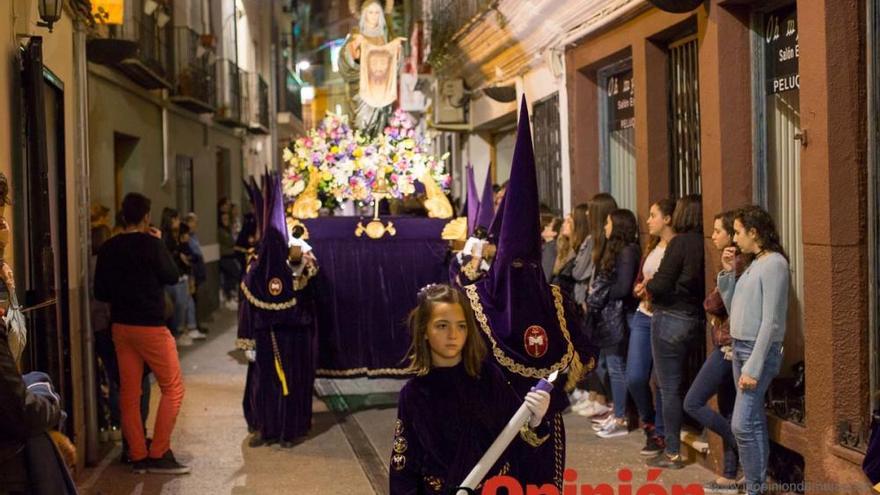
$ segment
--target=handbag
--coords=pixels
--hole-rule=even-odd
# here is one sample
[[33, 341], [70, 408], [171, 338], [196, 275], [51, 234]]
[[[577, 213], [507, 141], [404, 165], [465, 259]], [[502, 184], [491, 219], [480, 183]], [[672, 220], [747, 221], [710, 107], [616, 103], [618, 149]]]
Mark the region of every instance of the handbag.
[[623, 299], [610, 300], [610, 291], [614, 281], [614, 272], [597, 272], [591, 281], [587, 297], [587, 314], [584, 320], [584, 332], [591, 344], [601, 347], [609, 347], [619, 343], [625, 338], [626, 328], [624, 317]]

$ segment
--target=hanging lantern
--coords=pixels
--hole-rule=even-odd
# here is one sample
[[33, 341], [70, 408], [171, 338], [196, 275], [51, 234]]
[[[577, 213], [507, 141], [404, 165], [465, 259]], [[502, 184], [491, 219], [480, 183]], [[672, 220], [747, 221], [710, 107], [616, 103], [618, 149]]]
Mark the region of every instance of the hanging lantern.
[[53, 24], [60, 20], [62, 12], [63, 0], [38, 0], [38, 4], [39, 14], [42, 21], [37, 23], [38, 26], [48, 28], [50, 32], [52, 32]]

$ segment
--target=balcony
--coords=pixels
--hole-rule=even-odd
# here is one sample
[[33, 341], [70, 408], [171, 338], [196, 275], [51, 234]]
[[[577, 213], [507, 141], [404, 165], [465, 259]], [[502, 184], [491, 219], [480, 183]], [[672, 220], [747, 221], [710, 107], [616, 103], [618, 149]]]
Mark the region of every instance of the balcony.
[[215, 85], [215, 68], [212, 62], [213, 56], [212, 40], [210, 35], [204, 36], [187, 27], [176, 27], [174, 31], [174, 77], [171, 101], [193, 112], [201, 114], [214, 112], [216, 104]]
[[269, 92], [268, 85], [260, 74], [251, 74], [249, 78], [249, 105], [250, 111], [248, 123], [248, 131], [254, 134], [269, 134]]
[[229, 127], [245, 127], [243, 120], [243, 92], [242, 77], [242, 72], [233, 60], [221, 59], [216, 64], [215, 70], [217, 83], [217, 95], [215, 115], [215, 121]]
[[[145, 14], [141, 0], [135, 0], [132, 9], [126, 13], [122, 25], [100, 25], [96, 31], [97, 35], [88, 40], [87, 50], [88, 58], [93, 62], [114, 67], [139, 85], [147, 89], [172, 89], [172, 85], [168, 80], [171, 73], [169, 51], [170, 25], [167, 14], [159, 8], [150, 15]], [[163, 24], [160, 28], [159, 16], [164, 16]]]

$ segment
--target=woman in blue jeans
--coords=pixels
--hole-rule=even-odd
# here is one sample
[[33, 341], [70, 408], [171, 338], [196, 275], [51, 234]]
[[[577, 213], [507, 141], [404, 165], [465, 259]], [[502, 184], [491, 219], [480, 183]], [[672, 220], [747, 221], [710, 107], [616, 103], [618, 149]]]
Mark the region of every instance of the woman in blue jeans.
[[[684, 400], [684, 410], [692, 417], [722, 438], [724, 450], [723, 475], [703, 485], [705, 493], [724, 494], [738, 494], [737, 478], [738, 470], [738, 459], [736, 449], [736, 442], [730, 426], [730, 418], [733, 410], [736, 391], [733, 383], [732, 364], [732, 344], [727, 311], [717, 287], [705, 299], [703, 305], [709, 318], [714, 348], [706, 360], [693, 382]], [[716, 214], [714, 220], [712, 242], [720, 252], [733, 245], [734, 228], [733, 230], [734, 211]], [[717, 394], [719, 413], [712, 409], [708, 404], [709, 399]], [[737, 256], [737, 272], [741, 272], [742, 264], [742, 256]]]
[[625, 355], [627, 339], [627, 316], [635, 309], [636, 301], [631, 290], [638, 271], [640, 252], [637, 220], [631, 210], [617, 209], [607, 215], [604, 230], [604, 241], [601, 249], [594, 258], [595, 272], [586, 301], [589, 311], [587, 320], [590, 324], [592, 342], [601, 348], [601, 352], [605, 357], [612, 391], [613, 413], [605, 421], [596, 426], [597, 434], [600, 438], [612, 438], [627, 435], [629, 431], [626, 415], [627, 396], [626, 367]]
[[766, 493], [766, 474], [769, 456], [769, 439], [764, 402], [765, 394], [770, 384], [779, 372], [782, 359], [782, 344], [785, 336], [790, 278], [788, 259], [781, 245], [774, 221], [768, 213], [758, 206], [748, 206], [736, 212], [734, 223], [735, 234], [734, 241], [743, 253], [755, 257], [737, 280], [735, 272], [736, 248], [726, 247], [722, 256], [723, 271], [718, 275], [718, 289], [730, 314], [730, 328], [733, 341], [733, 377], [737, 387], [737, 392], [731, 425], [736, 440], [745, 477], [747, 495]]
[[704, 243], [702, 231], [702, 216], [701, 199], [699, 195], [691, 195], [678, 199], [672, 222], [676, 235], [669, 242], [664, 256], [654, 277], [644, 285], [655, 310], [652, 320], [651, 343], [658, 384], [661, 391], [663, 416], [665, 432], [665, 454], [648, 460], [648, 466], [680, 470], [683, 466], [680, 450], [680, 434], [682, 419], [682, 404], [681, 389], [684, 378], [684, 366], [703, 325], [703, 312], [702, 303], [705, 294]]
[[646, 296], [645, 285], [656, 273], [664, 256], [669, 241], [674, 237], [675, 233], [671, 225], [675, 206], [675, 200], [665, 198], [650, 206], [649, 215], [646, 221], [648, 232], [651, 236], [634, 290], [635, 296], [641, 300], [629, 323], [630, 333], [628, 345], [626, 374], [629, 393], [633, 397], [646, 438], [645, 445], [639, 454], [646, 457], [652, 457], [662, 453], [665, 448], [664, 431], [662, 411], [662, 395], [658, 387], [656, 395], [652, 395], [650, 383], [653, 367], [653, 360], [651, 340], [652, 306]]

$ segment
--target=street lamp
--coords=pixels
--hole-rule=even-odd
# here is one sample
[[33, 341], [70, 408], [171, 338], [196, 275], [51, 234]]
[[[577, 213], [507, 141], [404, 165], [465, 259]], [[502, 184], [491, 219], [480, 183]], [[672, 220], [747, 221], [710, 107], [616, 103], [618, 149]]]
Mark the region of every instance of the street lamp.
[[51, 33], [53, 30], [53, 24], [60, 20], [62, 11], [63, 0], [38, 0], [39, 15], [43, 22], [37, 22], [37, 26], [48, 28]]
[[307, 60], [303, 60], [299, 62], [298, 62], [295, 67], [297, 72], [301, 72], [309, 69], [311, 65], [309, 61]]

